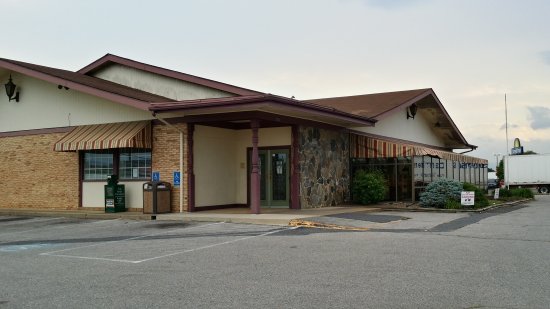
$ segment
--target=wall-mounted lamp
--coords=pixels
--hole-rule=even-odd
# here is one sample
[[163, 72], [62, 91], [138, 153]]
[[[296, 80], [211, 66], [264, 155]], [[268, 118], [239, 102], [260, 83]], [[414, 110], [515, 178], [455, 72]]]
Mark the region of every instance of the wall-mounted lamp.
[[19, 91], [16, 92], [16, 88], [17, 86], [13, 83], [12, 78], [10, 73], [10, 77], [8, 83], [5, 84], [6, 93], [9, 99], [9, 101], [16, 100], [14, 101], [19, 102]]
[[407, 109], [407, 119], [412, 118], [414, 119], [415, 115], [416, 115], [417, 111], [418, 108], [416, 104], [411, 104]]

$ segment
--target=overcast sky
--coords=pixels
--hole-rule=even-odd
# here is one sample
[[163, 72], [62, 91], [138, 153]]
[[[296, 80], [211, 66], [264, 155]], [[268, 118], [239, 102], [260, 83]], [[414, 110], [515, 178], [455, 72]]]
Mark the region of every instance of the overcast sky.
[[541, 153], [550, 153], [550, 1], [460, 0], [451, 1], [425, 0], [220, 0], [173, 1], [153, 0], [148, 1], [0, 0], [2, 11], [0, 57], [72, 70], [76, 70], [108, 53], [252, 89], [300, 99], [353, 95], [423, 88], [433, 89], [469, 143], [480, 146], [471, 155], [488, 159], [491, 167], [495, 165], [495, 153], [506, 154], [504, 97], [507, 93], [509, 143], [511, 148], [514, 137], [520, 138], [525, 149]]

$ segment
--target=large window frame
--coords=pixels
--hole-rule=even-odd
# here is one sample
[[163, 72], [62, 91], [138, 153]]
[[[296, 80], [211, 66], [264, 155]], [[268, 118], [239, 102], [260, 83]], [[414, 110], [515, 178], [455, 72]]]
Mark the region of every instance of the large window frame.
[[152, 160], [151, 149], [133, 148], [121, 148], [119, 149], [96, 150], [80, 151], [81, 163], [81, 180], [84, 182], [102, 182], [106, 180], [108, 175], [118, 175], [120, 181], [137, 181], [150, 180], [152, 171]]

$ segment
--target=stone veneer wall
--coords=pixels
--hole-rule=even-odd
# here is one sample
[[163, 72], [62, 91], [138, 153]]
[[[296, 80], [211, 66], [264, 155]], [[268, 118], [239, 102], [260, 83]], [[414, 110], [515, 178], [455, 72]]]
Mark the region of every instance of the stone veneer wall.
[[301, 208], [315, 208], [320, 207], [333, 206], [341, 204], [349, 199], [350, 178], [349, 171], [349, 140], [347, 132], [322, 129], [311, 127], [299, 127], [299, 155], [300, 177], [300, 196]]
[[2, 175], [0, 201], [0, 208], [66, 209], [77, 209], [79, 205], [79, 165], [77, 152], [54, 152], [53, 144], [63, 137], [66, 133], [52, 133], [50, 134], [42, 134], [0, 138], [0, 175]]

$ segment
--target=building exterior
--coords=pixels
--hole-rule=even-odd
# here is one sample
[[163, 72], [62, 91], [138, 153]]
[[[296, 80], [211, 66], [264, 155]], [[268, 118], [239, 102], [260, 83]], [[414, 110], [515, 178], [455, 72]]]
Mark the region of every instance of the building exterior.
[[476, 146], [468, 144], [432, 90], [425, 89], [358, 96], [303, 101], [259, 92], [108, 54], [76, 72], [0, 58], [0, 81], [16, 86], [17, 100], [4, 97], [0, 106], [0, 171], [5, 175], [0, 208], [73, 209], [102, 209], [104, 205], [103, 188], [107, 175], [115, 174], [126, 187], [126, 207], [139, 212], [143, 206], [143, 184], [154, 175], [173, 184], [171, 212], [190, 211], [228, 207], [249, 207], [253, 213], [259, 213], [262, 207], [286, 207], [294, 209], [340, 205], [350, 200], [350, 185], [353, 173], [357, 168], [378, 168], [386, 173], [390, 186], [389, 200], [414, 200], [427, 183], [441, 177], [453, 178], [486, 187], [487, 161], [455, 153], [454, 149], [473, 150]]

